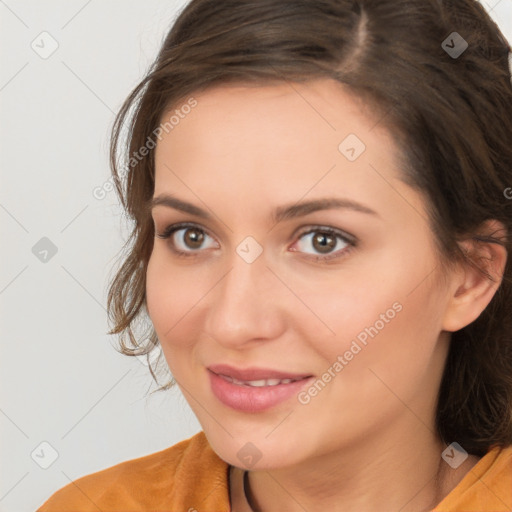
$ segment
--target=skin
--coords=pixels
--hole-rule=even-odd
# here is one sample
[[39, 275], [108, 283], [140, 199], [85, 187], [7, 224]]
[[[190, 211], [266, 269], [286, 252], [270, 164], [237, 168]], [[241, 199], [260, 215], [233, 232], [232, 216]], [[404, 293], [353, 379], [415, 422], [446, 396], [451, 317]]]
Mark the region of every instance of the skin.
[[[332, 80], [317, 80], [303, 84], [248, 87], [241, 85], [216, 87], [194, 96], [199, 103], [156, 147], [155, 197], [166, 192], [212, 213], [211, 221], [161, 205], [152, 211], [157, 235], [177, 222], [192, 222], [206, 231], [203, 246], [185, 245], [183, 229], [167, 240], [156, 237], [147, 272], [147, 307], [170, 369], [217, 455], [235, 467], [245, 467], [236, 454], [248, 441], [254, 444], [262, 456], [249, 473], [250, 499], [256, 511], [428, 511], [445, 496], [479, 460], [471, 455], [458, 469], [451, 469], [440, 457], [445, 446], [437, 436], [434, 425], [436, 398], [452, 332], [474, 321], [491, 300], [501, 281], [492, 283], [470, 268], [457, 268], [442, 280], [432, 233], [428, 227], [424, 198], [399, 180], [398, 151], [392, 137], [371, 111]], [[242, 368], [259, 366], [320, 377], [348, 348], [359, 333], [373, 324], [397, 301], [403, 308], [306, 406], [295, 397], [261, 413], [242, 413], [225, 406], [212, 394], [206, 367], [221, 362]], [[274, 223], [270, 215], [277, 206], [326, 197], [350, 198], [376, 211], [377, 216], [344, 209], [330, 209]], [[311, 226], [331, 227], [356, 237], [358, 244], [347, 253], [348, 244], [340, 239], [328, 254], [342, 255], [328, 261], [315, 261], [314, 256], [325, 256], [306, 234]], [[352, 163], [337, 148], [348, 134], [355, 134], [367, 146], [363, 154]], [[249, 235], [263, 247], [263, 253], [250, 265], [236, 253], [236, 247]], [[506, 250], [493, 244], [479, 245], [492, 260], [492, 271], [501, 276], [506, 262]], [[174, 246], [192, 255], [180, 258], [170, 249]]]

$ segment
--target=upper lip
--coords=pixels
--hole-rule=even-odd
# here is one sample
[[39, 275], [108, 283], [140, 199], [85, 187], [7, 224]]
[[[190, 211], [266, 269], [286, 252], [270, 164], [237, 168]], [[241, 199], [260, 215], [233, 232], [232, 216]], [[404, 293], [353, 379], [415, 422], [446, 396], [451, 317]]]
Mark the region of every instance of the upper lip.
[[245, 381], [275, 379], [283, 380], [284, 379], [289, 379], [296, 380], [312, 376], [306, 373], [296, 374], [278, 370], [265, 368], [260, 368], [254, 367], [243, 369], [236, 368], [225, 364], [210, 365], [208, 369], [214, 373], [227, 376], [232, 377], [238, 380]]

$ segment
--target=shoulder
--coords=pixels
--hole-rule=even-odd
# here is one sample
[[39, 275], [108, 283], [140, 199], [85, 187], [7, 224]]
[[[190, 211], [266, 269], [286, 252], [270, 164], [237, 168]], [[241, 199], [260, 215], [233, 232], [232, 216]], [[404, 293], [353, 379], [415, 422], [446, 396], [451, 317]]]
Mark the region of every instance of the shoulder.
[[454, 512], [463, 510], [485, 512], [509, 512], [512, 508], [512, 446], [505, 447], [495, 447], [489, 450], [472, 468], [449, 495], [435, 508], [434, 512]]
[[70, 483], [55, 493], [36, 512], [119, 512], [141, 512], [150, 508], [162, 512], [186, 512], [195, 508], [199, 510], [229, 511], [228, 466], [211, 448], [203, 431], [166, 449], [149, 455], [124, 462], [80, 478]]

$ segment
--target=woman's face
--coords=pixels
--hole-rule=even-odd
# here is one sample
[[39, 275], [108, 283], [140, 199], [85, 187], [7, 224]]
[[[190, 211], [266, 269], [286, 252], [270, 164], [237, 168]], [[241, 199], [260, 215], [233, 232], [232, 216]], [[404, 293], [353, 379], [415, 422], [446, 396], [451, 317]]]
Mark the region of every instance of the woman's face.
[[[215, 450], [227, 463], [258, 469], [285, 467], [341, 450], [381, 445], [394, 450], [406, 436], [423, 436], [433, 424], [436, 398], [450, 337], [441, 331], [451, 290], [443, 283], [422, 197], [400, 181], [396, 146], [381, 124], [334, 81], [320, 80], [303, 84], [256, 87], [219, 87], [194, 96], [197, 103], [157, 144], [153, 216], [156, 233], [161, 235], [171, 226], [186, 222], [167, 239], [156, 237], [147, 272], [147, 307], [171, 371]], [[230, 382], [218, 374], [232, 375], [245, 383]]]

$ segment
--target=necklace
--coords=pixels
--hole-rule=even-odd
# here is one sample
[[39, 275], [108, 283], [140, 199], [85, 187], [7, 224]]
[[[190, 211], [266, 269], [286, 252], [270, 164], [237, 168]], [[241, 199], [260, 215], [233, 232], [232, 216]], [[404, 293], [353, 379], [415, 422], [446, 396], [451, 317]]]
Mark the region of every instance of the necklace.
[[249, 493], [248, 491], [249, 487], [248, 476], [248, 472], [249, 471], [245, 470], [243, 476], [243, 490], [246, 502], [251, 512], [254, 512], [254, 509], [248, 495]]
[[229, 485], [229, 489], [231, 510], [235, 510], [237, 512], [254, 512], [259, 509], [253, 505], [249, 497], [250, 493], [249, 488], [248, 471], [234, 466], [230, 466]]

